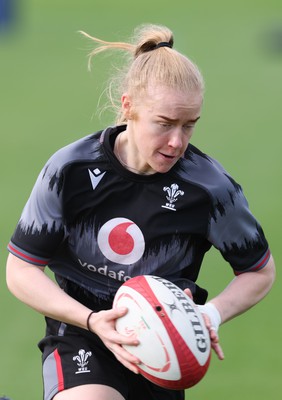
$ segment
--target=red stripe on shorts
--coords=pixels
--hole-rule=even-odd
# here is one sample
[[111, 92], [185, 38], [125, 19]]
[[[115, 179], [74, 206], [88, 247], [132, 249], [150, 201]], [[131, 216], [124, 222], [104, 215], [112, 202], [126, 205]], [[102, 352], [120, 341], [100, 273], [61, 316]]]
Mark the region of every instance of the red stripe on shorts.
[[61, 391], [65, 389], [64, 384], [64, 379], [62, 367], [61, 360], [61, 358], [59, 354], [57, 348], [54, 352], [54, 356], [56, 364], [57, 373], [58, 383], [58, 390]]

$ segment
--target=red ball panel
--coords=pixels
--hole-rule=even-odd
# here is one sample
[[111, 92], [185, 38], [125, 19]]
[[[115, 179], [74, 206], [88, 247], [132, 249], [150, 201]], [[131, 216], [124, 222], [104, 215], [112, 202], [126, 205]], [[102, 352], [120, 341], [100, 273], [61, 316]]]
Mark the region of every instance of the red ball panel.
[[[190, 348], [192, 338], [195, 342], [195, 331], [191, 328], [189, 331], [189, 320], [184, 314], [183, 324], [187, 324], [184, 329], [189, 333], [183, 338], [183, 328], [181, 334], [173, 322], [173, 318], [168, 314], [169, 308], [163, 299], [165, 291], [171, 298], [170, 287], [174, 293], [179, 295], [175, 297], [175, 311], [182, 304], [178, 301], [180, 297], [189, 302], [189, 307], [197, 319], [197, 313], [194, 308], [194, 304], [179, 288], [167, 281], [157, 277], [147, 276], [139, 276], [131, 279], [122, 285], [115, 299], [121, 298], [122, 287], [126, 286], [132, 289], [134, 298], [134, 290], [145, 299], [150, 305], [149, 309], [153, 313], [149, 316], [162, 323], [168, 335], [175, 352], [180, 372], [180, 379], [165, 379], [160, 376], [162, 372], [170, 372], [169, 369], [174, 367], [170, 357], [170, 349], [160, 335], [159, 339], [162, 343], [166, 357], [166, 361], [161, 368], [156, 368], [152, 365], [145, 364], [146, 370], [142, 370], [142, 363], [139, 369], [140, 373], [149, 380], [158, 385], [165, 388], [179, 390], [188, 388], [198, 383], [206, 373], [210, 363], [211, 354], [210, 349], [204, 362], [200, 362]], [[154, 278], [161, 282], [168, 283], [168, 285], [163, 284], [161, 296], [156, 289]], [[200, 320], [197, 320], [197, 324], [200, 328]], [[171, 376], [176, 376], [172, 372]], [[148, 312], [148, 306], [145, 311]]]

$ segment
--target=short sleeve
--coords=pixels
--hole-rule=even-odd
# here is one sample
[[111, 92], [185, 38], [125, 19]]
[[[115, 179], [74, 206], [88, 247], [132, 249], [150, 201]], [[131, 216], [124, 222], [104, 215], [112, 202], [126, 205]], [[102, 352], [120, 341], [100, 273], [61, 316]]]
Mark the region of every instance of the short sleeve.
[[64, 238], [64, 230], [62, 210], [62, 197], [63, 175], [62, 171], [56, 163], [56, 158], [51, 158], [39, 175], [28, 200], [24, 208], [21, 216], [14, 233], [8, 246], [9, 251], [18, 257], [28, 262], [38, 265], [46, 265]]
[[242, 272], [258, 270], [264, 267], [269, 259], [270, 253], [267, 241], [261, 226], [250, 210], [246, 199], [240, 186], [234, 183], [233, 188], [235, 190], [229, 192], [229, 198], [226, 197], [224, 202], [220, 199], [216, 199], [213, 210], [213, 215], [211, 216], [208, 240], [218, 249], [219, 249], [225, 260], [229, 262], [233, 269], [236, 275]]

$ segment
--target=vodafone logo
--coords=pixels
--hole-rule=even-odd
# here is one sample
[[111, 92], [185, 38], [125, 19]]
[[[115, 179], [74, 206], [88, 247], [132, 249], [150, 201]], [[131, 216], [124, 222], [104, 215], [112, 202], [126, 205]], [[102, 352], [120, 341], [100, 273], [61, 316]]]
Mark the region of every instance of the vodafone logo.
[[113, 262], [119, 263], [124, 265], [128, 265], [137, 262], [143, 255], [145, 247], [145, 243], [143, 235], [139, 227], [132, 221], [128, 219], [119, 217], [110, 220], [103, 225], [99, 231], [97, 239], [98, 245], [101, 251], [106, 258]]

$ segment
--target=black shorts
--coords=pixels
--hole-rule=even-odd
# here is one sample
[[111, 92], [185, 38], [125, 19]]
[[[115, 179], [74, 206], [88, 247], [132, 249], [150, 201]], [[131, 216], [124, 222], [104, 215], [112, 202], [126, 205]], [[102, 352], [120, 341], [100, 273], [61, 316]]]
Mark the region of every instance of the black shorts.
[[64, 324], [46, 317], [47, 325], [46, 337], [39, 343], [39, 347], [42, 352], [43, 368], [44, 400], [51, 400], [59, 391], [86, 384], [100, 384], [112, 387], [122, 394], [126, 400], [184, 400], [185, 396], [184, 391], [172, 390], [164, 389], [152, 383], [139, 374], [135, 374], [123, 366], [115, 357], [104, 345], [98, 336], [87, 331], [73, 326]]

